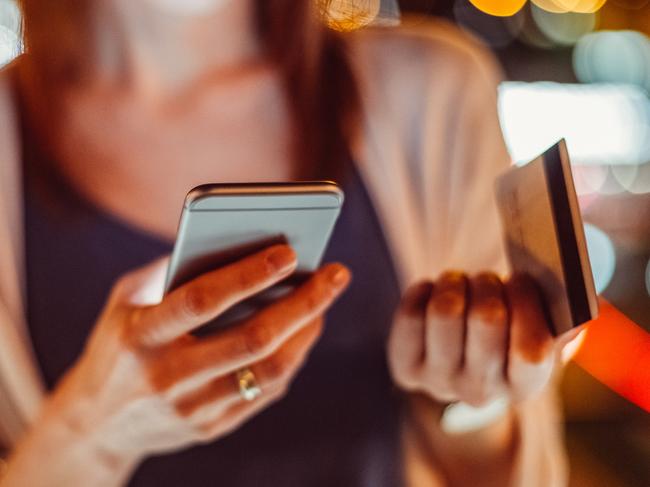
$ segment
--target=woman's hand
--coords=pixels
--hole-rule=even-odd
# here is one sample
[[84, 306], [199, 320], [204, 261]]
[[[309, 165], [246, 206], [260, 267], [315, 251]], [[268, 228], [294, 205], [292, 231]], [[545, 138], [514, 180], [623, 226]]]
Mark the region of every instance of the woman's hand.
[[388, 347], [389, 362], [395, 382], [406, 390], [422, 392], [441, 403], [460, 401], [476, 406], [484, 405], [493, 399], [504, 395], [515, 401], [521, 401], [534, 395], [544, 387], [550, 378], [555, 362], [557, 349], [535, 283], [525, 276], [514, 276], [504, 283], [492, 273], [482, 273], [471, 278], [461, 273], [446, 272], [434, 282], [423, 282], [412, 287], [407, 291], [397, 312]]
[[[194, 443], [211, 441], [228, 433], [284, 395], [289, 385], [321, 331], [323, 314], [349, 282], [349, 271], [339, 263], [325, 266], [289, 295], [268, 306], [241, 324], [205, 338], [197, 338], [188, 333], [218, 316], [231, 306], [287, 277], [296, 267], [296, 256], [288, 246], [277, 245], [233, 264], [205, 274], [169, 294], [158, 305], [136, 305], [146, 284], [165, 267], [166, 262], [158, 262], [125, 276], [116, 284], [81, 357], [61, 382], [47, 403], [43, 413], [9, 465], [8, 479], [15, 470], [42, 469], [48, 444], [57, 456], [58, 468], [64, 468], [61, 456], [66, 444], [57, 444], [53, 437], [68, 438], [110, 465], [135, 464], [144, 456], [185, 447]], [[242, 399], [235, 377], [235, 372], [247, 366], [255, 375], [262, 394], [250, 402]], [[58, 478], [78, 479], [79, 475], [60, 472]], [[50, 478], [50, 485], [65, 484]], [[42, 452], [40, 458], [31, 458], [36, 451]], [[16, 470], [13, 478], [22, 478]]]

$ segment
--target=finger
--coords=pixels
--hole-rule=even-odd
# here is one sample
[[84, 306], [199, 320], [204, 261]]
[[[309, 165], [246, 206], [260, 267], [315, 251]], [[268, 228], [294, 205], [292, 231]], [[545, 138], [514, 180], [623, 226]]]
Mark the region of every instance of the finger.
[[151, 346], [167, 343], [183, 335], [213, 319], [235, 304], [271, 286], [284, 278], [294, 270], [296, 263], [296, 257], [294, 251], [286, 245], [275, 245], [271, 247], [239, 261], [203, 275], [173, 291], [157, 306], [136, 309], [137, 316], [133, 333], [139, 343]]
[[505, 389], [505, 365], [507, 353], [507, 343], [508, 331], [507, 310], [501, 280], [493, 273], [482, 273], [470, 280], [470, 295], [471, 299], [467, 314], [467, 331], [465, 347], [465, 358], [463, 368], [460, 395], [464, 401], [474, 406], [482, 405], [497, 394]]
[[129, 272], [121, 277], [114, 285], [108, 300], [108, 307], [119, 305], [137, 305], [142, 306], [155, 304], [161, 301], [163, 294], [164, 280], [169, 261], [169, 256], [164, 256], [155, 260], [144, 266]]
[[530, 396], [541, 390], [550, 378], [554, 364], [554, 353], [553, 338], [548, 325], [541, 296], [534, 281], [530, 278], [522, 275], [512, 276], [505, 286], [510, 312], [510, 342], [507, 373], [512, 395], [516, 401]]
[[[257, 383], [263, 394], [269, 389], [290, 381], [303, 363], [308, 353], [322, 332], [323, 319], [319, 318], [292, 336], [279, 350], [269, 357], [248, 367], [254, 375]], [[202, 419], [213, 418], [222, 411], [243, 400], [235, 377], [231, 373], [226, 376], [214, 379], [176, 401], [176, 409], [181, 416]]]
[[453, 272], [447, 272], [442, 274], [434, 284], [434, 288], [426, 310], [426, 335], [427, 359], [428, 365], [443, 374], [455, 374], [462, 367], [463, 351], [467, 286], [467, 278], [463, 273]]
[[555, 338], [555, 350], [560, 354], [563, 364], [566, 364], [573, 359], [581, 347], [586, 335], [586, 327], [584, 324], [570, 330]]
[[215, 439], [226, 435], [234, 431], [240, 427], [247, 421], [282, 398], [286, 394], [287, 386], [277, 386], [253, 401], [240, 403], [233, 405], [219, 418], [196, 427], [198, 440], [202, 442], [209, 442]]
[[153, 369], [157, 371], [157, 381], [166, 381], [168, 386], [189, 380], [198, 375], [200, 380], [225, 375], [270, 356], [289, 338], [306, 325], [324, 314], [327, 309], [341, 293], [349, 281], [350, 275], [348, 270], [340, 264], [330, 264], [322, 268], [311, 276], [308, 281], [293, 291], [289, 295], [266, 307], [240, 325], [226, 329], [218, 334], [191, 343], [174, 353], [169, 361], [160, 356], [155, 359], [159, 365]]
[[425, 310], [433, 289], [433, 283], [424, 281], [411, 286], [405, 293], [395, 314], [388, 342], [389, 363], [393, 377], [398, 384], [409, 389], [417, 388], [418, 376], [423, 368], [425, 353]]

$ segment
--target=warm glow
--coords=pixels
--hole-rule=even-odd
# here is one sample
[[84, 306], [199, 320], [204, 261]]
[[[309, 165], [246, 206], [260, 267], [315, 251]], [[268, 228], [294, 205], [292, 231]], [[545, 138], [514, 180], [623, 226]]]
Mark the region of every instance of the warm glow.
[[583, 340], [572, 360], [601, 382], [650, 413], [650, 334], [629, 319], [608, 302], [600, 299], [600, 316], [587, 324]]
[[572, 11], [578, 13], [592, 13], [596, 12], [601, 9], [604, 4], [605, 4], [606, 0], [580, 0], [572, 7]]
[[367, 26], [374, 21], [379, 13], [381, 5], [381, 0], [319, 0], [322, 14], [325, 21], [329, 27], [335, 30], [344, 32], [351, 31]]
[[578, 0], [532, 0], [532, 3], [544, 10], [553, 13], [563, 13], [567, 12], [572, 11], [574, 5], [578, 4]]
[[470, 0], [471, 3], [477, 8], [483, 12], [491, 15], [503, 17], [512, 16], [522, 9], [526, 2], [526, 0]]

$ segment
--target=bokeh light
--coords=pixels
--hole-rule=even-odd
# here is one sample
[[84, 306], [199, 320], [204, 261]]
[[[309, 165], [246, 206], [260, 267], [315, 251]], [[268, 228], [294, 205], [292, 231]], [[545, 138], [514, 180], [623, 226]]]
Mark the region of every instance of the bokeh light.
[[601, 9], [607, 0], [578, 0], [571, 8], [571, 12], [580, 13], [594, 13]]
[[12, 31], [16, 33], [20, 31], [21, 21], [20, 10], [15, 0], [0, 0], [0, 24]]
[[532, 17], [541, 32], [550, 40], [554, 43], [560, 45], [573, 45], [586, 34], [594, 30], [597, 24], [597, 15], [594, 13], [577, 13], [573, 12], [559, 13], [551, 13], [532, 4], [531, 9]]
[[321, 11], [322, 15], [329, 27], [335, 30], [342, 31], [350, 31], [358, 29], [367, 25], [374, 21], [380, 10], [380, 0], [320, 0]]
[[643, 164], [650, 161], [650, 101], [645, 92], [635, 86], [602, 84], [594, 85], [575, 85], [544, 82], [530, 83], [508, 82], [501, 85], [499, 91], [499, 111], [503, 134], [513, 160], [519, 164], [530, 161], [559, 139], [565, 137], [573, 164]]
[[526, 3], [527, 0], [469, 0], [479, 10], [490, 15], [502, 17], [512, 16], [521, 10]]
[[371, 24], [378, 25], [394, 25], [399, 23], [400, 19], [400, 10], [397, 0], [319, 0], [319, 4], [322, 16], [329, 27], [335, 30], [344, 32], [356, 30]]
[[579, 196], [583, 196], [598, 193], [608, 177], [608, 170], [607, 166], [591, 165], [573, 165], [572, 169], [575, 185], [576, 192]]
[[609, 285], [613, 277], [616, 265], [616, 255], [614, 246], [608, 235], [603, 231], [594, 225], [588, 223], [584, 225], [585, 235], [589, 257], [591, 264], [595, 287], [598, 294], [602, 293]]
[[644, 34], [634, 31], [602, 31], [585, 35], [575, 46], [573, 62], [576, 75], [579, 80], [586, 83], [603, 82], [634, 84], [650, 91], [650, 40]]
[[531, 3], [539, 8], [552, 13], [559, 13], [570, 12], [572, 8], [577, 2], [577, 0], [532, 0]]
[[20, 51], [20, 41], [16, 33], [1, 25], [0, 26], [0, 67], [8, 63], [18, 55]]
[[12, 0], [0, 0], [0, 67], [9, 62], [21, 52], [21, 43], [19, 35], [21, 24], [20, 12], [16, 3]]
[[614, 166], [611, 168], [614, 175], [618, 181], [628, 193], [639, 194], [650, 193], [650, 163], [637, 166]]

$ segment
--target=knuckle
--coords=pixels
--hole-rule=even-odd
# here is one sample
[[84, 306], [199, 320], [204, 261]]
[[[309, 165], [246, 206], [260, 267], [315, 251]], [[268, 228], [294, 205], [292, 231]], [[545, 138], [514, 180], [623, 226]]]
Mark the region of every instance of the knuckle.
[[182, 298], [180, 301], [180, 310], [181, 316], [194, 317], [200, 316], [204, 311], [208, 303], [207, 293], [205, 291], [202, 287], [194, 286], [190, 286], [185, 289], [183, 293]]
[[155, 394], [166, 398], [166, 396], [173, 386], [177, 378], [177, 371], [182, 370], [182, 363], [180, 365], [177, 353], [170, 353], [165, 350], [158, 350], [155, 356], [150, 357], [146, 362], [145, 367], [146, 380], [149, 390]]
[[186, 400], [181, 402], [175, 403], [173, 405], [174, 412], [178, 418], [184, 420], [188, 420], [191, 416], [194, 410], [194, 409]]
[[446, 290], [434, 294], [431, 299], [429, 308], [432, 315], [439, 318], [458, 318], [463, 316], [465, 309], [465, 298], [464, 294], [456, 290]]
[[136, 353], [140, 352], [142, 338], [139, 330], [143, 308], [134, 308], [125, 314], [116, 326], [111, 327], [115, 337], [122, 349]]
[[475, 275], [474, 280], [481, 283], [490, 284], [497, 286], [500, 286], [502, 283], [500, 277], [496, 273], [489, 271], [483, 271]]
[[287, 374], [290, 368], [288, 362], [285, 357], [281, 354], [277, 354], [267, 360], [265, 364], [266, 374], [271, 382], [274, 382], [283, 379]]
[[166, 370], [161, 370], [156, 368], [148, 371], [147, 378], [148, 385], [150, 390], [155, 394], [164, 396], [167, 392], [170, 386], [169, 376]]
[[472, 316], [487, 324], [505, 324], [507, 317], [507, 309], [503, 300], [496, 297], [487, 297], [472, 304], [471, 310], [470, 312]]
[[315, 291], [307, 294], [304, 301], [304, 305], [306, 310], [310, 313], [315, 312], [320, 306], [322, 301], [321, 294], [316, 289]]
[[449, 270], [442, 272], [437, 280], [438, 284], [452, 285], [465, 286], [467, 282], [467, 276], [464, 272], [455, 270]]
[[273, 341], [273, 336], [270, 330], [270, 327], [265, 320], [261, 319], [243, 333], [243, 337], [244, 347], [249, 354], [254, 355], [264, 354], [271, 346]]
[[248, 268], [245, 268], [237, 270], [236, 282], [240, 290], [244, 291], [256, 287], [260, 279], [259, 272], [255, 272]]
[[194, 438], [201, 443], [206, 443], [210, 442], [217, 433], [216, 428], [213, 424], [204, 424], [200, 425], [192, 426]]

